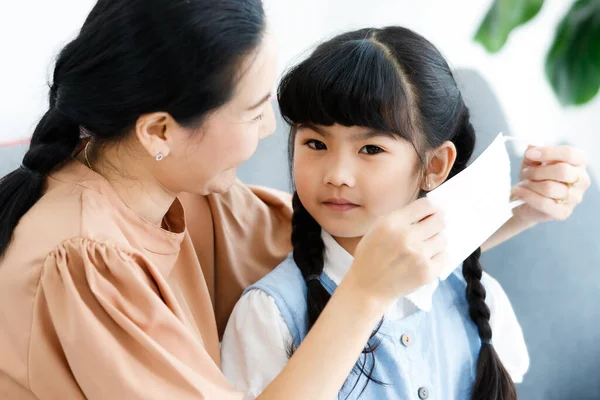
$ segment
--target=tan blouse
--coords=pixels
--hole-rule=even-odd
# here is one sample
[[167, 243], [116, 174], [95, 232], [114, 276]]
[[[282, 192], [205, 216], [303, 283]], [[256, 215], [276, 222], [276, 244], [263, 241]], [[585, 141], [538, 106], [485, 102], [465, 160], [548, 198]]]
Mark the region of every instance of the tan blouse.
[[219, 340], [232, 309], [244, 288], [259, 279], [280, 262], [290, 250], [290, 200], [286, 195], [259, 188], [251, 189], [237, 182], [228, 194], [204, 196], [185, 195], [175, 202], [165, 217], [162, 229], [139, 218], [120, 199], [106, 180], [77, 161], [73, 161], [47, 178], [47, 192], [19, 222], [8, 250], [0, 261], [0, 399], [240, 399], [244, 396], [230, 388], [220, 370]]

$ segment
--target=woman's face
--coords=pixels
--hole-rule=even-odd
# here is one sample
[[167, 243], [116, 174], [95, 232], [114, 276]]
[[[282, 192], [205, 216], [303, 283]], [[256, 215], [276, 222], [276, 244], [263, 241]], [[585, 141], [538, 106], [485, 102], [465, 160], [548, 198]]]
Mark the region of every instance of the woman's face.
[[415, 150], [411, 143], [395, 135], [378, 133], [369, 128], [334, 126], [302, 126], [296, 131], [294, 157], [294, 175], [297, 193], [305, 208], [325, 230], [337, 238], [361, 238], [377, 218], [403, 207], [416, 198], [419, 192], [419, 159]]
[[179, 126], [180, 131], [173, 134], [169, 154], [162, 163], [176, 164], [162, 170], [169, 174], [160, 179], [173, 193], [188, 192], [198, 194], [221, 193], [227, 191], [234, 182], [237, 167], [252, 156], [260, 140], [272, 134], [275, 129], [274, 111], [270, 99], [270, 93], [276, 82], [277, 66], [277, 54], [274, 37], [266, 33], [261, 45], [257, 51], [250, 55], [241, 67], [243, 75], [230, 101], [207, 116], [201, 127], [194, 133]]

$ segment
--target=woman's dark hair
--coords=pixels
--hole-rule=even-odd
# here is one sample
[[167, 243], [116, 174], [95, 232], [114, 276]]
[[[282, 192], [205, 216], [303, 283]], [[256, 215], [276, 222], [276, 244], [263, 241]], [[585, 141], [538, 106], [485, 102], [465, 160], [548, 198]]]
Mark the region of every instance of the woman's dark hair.
[[90, 133], [93, 140], [105, 142], [120, 141], [133, 128], [140, 115], [155, 112], [167, 112], [183, 126], [192, 127], [199, 125], [207, 113], [226, 103], [231, 97], [241, 73], [241, 61], [259, 47], [265, 27], [265, 17], [261, 0], [98, 0], [82, 27], [77, 37], [63, 48], [56, 61], [49, 96], [49, 109], [34, 130], [29, 149], [23, 159], [22, 166], [0, 179], [0, 257], [6, 251], [14, 230], [20, 219], [43, 195], [45, 177], [72, 157], [80, 140], [80, 128]]
[[[453, 142], [457, 150], [457, 159], [450, 172], [449, 178], [466, 168], [475, 146], [475, 135], [468, 110], [449, 66], [438, 50], [426, 39], [408, 29], [400, 27], [389, 27], [381, 29], [364, 29], [340, 35], [320, 45], [309, 58], [293, 68], [284, 77], [277, 93], [282, 116], [292, 127], [289, 142], [289, 157], [292, 162], [295, 134], [298, 126], [305, 124], [330, 126], [335, 124], [367, 127], [397, 135], [412, 143], [422, 161], [426, 150], [437, 148], [447, 141]], [[467, 284], [466, 293], [470, 315], [478, 330], [482, 342], [477, 363], [477, 374], [472, 393], [473, 400], [516, 400], [516, 390], [512, 380], [491, 343], [490, 311], [485, 302], [486, 292], [481, 282], [482, 268], [479, 259], [482, 250], [478, 249], [464, 261], [462, 271]], [[294, 259], [305, 279], [323, 273], [325, 248], [321, 236], [321, 227], [307, 211], [295, 192], [292, 237]], [[307, 282], [308, 325], [310, 330], [331, 296], [319, 280], [311, 279]], [[375, 380], [372, 366], [367, 370], [360, 368], [368, 381]], [[368, 345], [362, 353], [373, 353], [373, 347]]]

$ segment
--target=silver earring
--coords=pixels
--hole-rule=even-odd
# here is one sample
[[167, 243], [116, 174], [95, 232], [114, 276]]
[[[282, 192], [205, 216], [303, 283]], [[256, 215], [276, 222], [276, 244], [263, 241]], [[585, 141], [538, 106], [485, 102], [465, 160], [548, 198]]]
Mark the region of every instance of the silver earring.
[[159, 152], [160, 153], [157, 153], [155, 157], [156, 161], [160, 161], [164, 158], [163, 154]]

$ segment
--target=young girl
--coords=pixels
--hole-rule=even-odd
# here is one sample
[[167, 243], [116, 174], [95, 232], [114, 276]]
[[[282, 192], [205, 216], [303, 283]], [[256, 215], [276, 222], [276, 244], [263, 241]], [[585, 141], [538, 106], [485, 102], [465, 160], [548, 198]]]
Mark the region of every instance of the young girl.
[[[469, 115], [449, 66], [435, 47], [424, 38], [405, 28], [389, 27], [384, 29], [365, 29], [340, 35], [318, 47], [310, 57], [287, 73], [281, 84], [278, 95], [282, 114], [292, 127], [289, 144], [295, 184], [292, 242], [293, 254], [274, 271], [247, 290], [235, 308], [225, 333], [222, 345], [222, 366], [227, 378], [239, 389], [255, 396], [276, 376], [311, 328], [353, 261], [353, 254], [361, 238], [377, 218], [405, 206], [441, 184], [465, 168], [474, 148], [475, 134]], [[528, 367], [529, 360], [521, 329], [505, 293], [497, 282], [482, 271], [478, 249], [446, 280], [426, 286], [432, 301], [418, 302], [400, 298], [379, 323], [339, 396], [350, 399], [516, 399], [515, 382], [520, 382]]]

